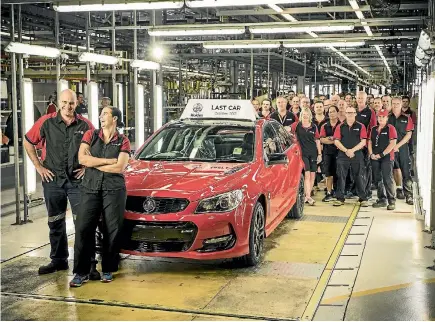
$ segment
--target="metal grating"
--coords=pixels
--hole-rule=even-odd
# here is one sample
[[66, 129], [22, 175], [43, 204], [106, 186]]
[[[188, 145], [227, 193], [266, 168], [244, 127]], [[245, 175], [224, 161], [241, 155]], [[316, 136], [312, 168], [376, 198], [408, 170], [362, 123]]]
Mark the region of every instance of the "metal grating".
[[324, 216], [310, 215], [306, 215], [299, 219], [299, 221], [322, 222], [333, 223], [347, 223], [347, 222], [349, 218], [348, 217], [334, 216]]

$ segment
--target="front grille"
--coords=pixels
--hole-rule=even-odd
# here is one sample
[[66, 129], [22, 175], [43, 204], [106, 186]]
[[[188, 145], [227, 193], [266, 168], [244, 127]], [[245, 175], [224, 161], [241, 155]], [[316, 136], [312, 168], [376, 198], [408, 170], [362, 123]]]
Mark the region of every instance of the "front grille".
[[[158, 198], [148, 197], [132, 196], [128, 196], [126, 203], [126, 211], [148, 214], [159, 214], [174, 213], [179, 212], [185, 210], [189, 203], [188, 199], [174, 198]], [[144, 202], [148, 199], [152, 199], [155, 204], [155, 209], [151, 211], [144, 211]]]
[[198, 229], [194, 223], [190, 222], [151, 222], [128, 220], [124, 220], [124, 230], [123, 234], [124, 238], [122, 249], [143, 252], [180, 252], [187, 251], [192, 245], [195, 239]]

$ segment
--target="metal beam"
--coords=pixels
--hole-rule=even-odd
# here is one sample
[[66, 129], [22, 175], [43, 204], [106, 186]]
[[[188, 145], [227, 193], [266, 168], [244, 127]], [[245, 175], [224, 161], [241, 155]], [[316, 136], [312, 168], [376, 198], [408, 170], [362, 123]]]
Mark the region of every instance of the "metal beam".
[[[309, 7], [291, 8], [283, 9], [283, 11], [278, 14], [313, 14], [320, 13], [343, 12], [355, 12], [350, 5], [348, 6], [331, 6], [317, 7], [313, 6]], [[218, 10], [216, 13], [217, 16], [243, 16], [260, 15], [264, 15], [277, 14], [276, 10], [270, 9], [250, 9], [246, 10]], [[400, 5], [400, 11], [409, 10], [428, 9], [427, 3], [407, 3]], [[371, 11], [370, 6], [364, 5], [360, 7], [360, 11], [366, 12]]]

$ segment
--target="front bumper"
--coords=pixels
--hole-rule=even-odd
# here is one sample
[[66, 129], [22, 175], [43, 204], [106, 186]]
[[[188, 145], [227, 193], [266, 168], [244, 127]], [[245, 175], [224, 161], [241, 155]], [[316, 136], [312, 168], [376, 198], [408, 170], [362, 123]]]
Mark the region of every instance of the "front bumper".
[[188, 214], [175, 214], [147, 215], [129, 212], [125, 212], [124, 229], [121, 253], [143, 256], [174, 257], [197, 259], [220, 259], [238, 257], [247, 254], [249, 250], [248, 241], [251, 209], [243, 203], [233, 211], [226, 213]]

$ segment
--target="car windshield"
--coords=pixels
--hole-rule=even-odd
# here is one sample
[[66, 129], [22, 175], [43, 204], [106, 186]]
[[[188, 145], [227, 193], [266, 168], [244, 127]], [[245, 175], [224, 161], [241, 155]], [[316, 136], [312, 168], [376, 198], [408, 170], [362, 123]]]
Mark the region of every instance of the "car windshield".
[[235, 125], [211, 124], [194, 124], [176, 123], [165, 128], [152, 139], [144, 148], [138, 156], [139, 160], [192, 161], [219, 162], [249, 162], [253, 160], [254, 141], [254, 127], [243, 127]]

